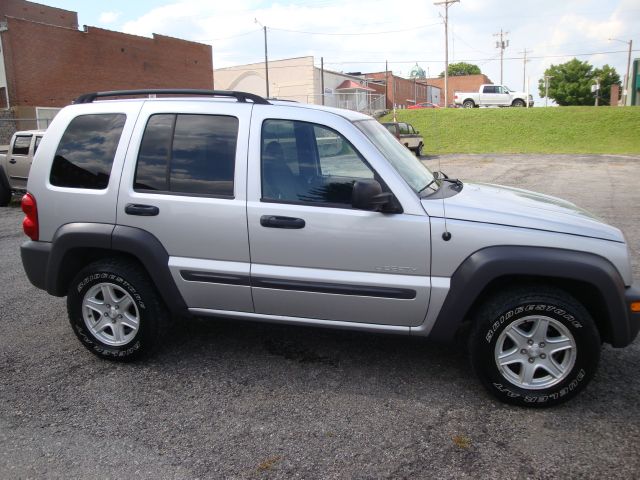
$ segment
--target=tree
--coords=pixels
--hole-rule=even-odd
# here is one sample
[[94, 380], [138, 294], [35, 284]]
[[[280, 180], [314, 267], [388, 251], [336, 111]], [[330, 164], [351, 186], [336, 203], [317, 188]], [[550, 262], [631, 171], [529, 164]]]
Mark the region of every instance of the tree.
[[[601, 104], [608, 105], [611, 87], [615, 83], [620, 84], [620, 78], [614, 68], [607, 65], [595, 70], [587, 61], [582, 62], [575, 58], [565, 63], [551, 66], [545, 70], [545, 76], [551, 76], [549, 83], [548, 97], [552, 99], [559, 105], [594, 105], [594, 94], [590, 90], [598, 78], [601, 86], [600, 92]], [[545, 94], [545, 83], [543, 77], [539, 82], [539, 93], [542, 98]]]
[[[448, 64], [448, 76], [461, 76], [468, 75], [481, 74], [480, 68], [476, 65], [468, 63], [463, 62]], [[444, 77], [444, 71], [440, 73], [439, 77]]]

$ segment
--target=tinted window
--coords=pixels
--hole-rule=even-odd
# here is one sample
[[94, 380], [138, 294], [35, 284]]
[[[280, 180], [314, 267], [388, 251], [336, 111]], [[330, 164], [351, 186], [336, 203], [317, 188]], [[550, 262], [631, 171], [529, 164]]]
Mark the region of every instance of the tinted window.
[[123, 114], [94, 114], [79, 116], [72, 120], [62, 137], [55, 155], [50, 176], [50, 181], [52, 185], [64, 187], [97, 189], [103, 189], [107, 187], [114, 157], [127, 116]]
[[404, 134], [408, 134], [409, 132], [407, 124], [403, 123], [400, 123], [399, 126], [399, 130], [401, 135]]
[[29, 151], [29, 147], [31, 142], [32, 136], [17, 136], [13, 145], [12, 154], [17, 155], [28, 155]]
[[37, 136], [35, 137], [34, 150], [34, 154], [35, 154], [37, 150], [42, 139], [42, 137], [41, 136]]
[[483, 93], [491, 93], [489, 94], [497, 93], [496, 88], [495, 86], [485, 86], [483, 90]]
[[357, 179], [374, 179], [374, 173], [350, 143], [340, 134], [329, 128], [305, 122], [278, 120], [267, 120], [263, 123], [262, 136], [262, 198], [266, 200], [350, 207], [353, 184]]
[[236, 117], [205, 115], [186, 115], [163, 114], [152, 116], [147, 123], [139, 154], [134, 186], [135, 190], [151, 190], [189, 194], [200, 194], [220, 196], [233, 196], [233, 182], [238, 126], [238, 121]]

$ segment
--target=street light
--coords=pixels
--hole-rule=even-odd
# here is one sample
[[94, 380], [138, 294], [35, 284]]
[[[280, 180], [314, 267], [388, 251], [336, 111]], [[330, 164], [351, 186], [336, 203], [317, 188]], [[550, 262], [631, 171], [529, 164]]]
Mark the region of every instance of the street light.
[[255, 23], [259, 25], [263, 28], [264, 34], [264, 39], [265, 61], [265, 67], [266, 89], [266, 98], [269, 98], [269, 81], [268, 62], [267, 39], [267, 27], [263, 25], [259, 22], [257, 18], [254, 18]]
[[627, 96], [628, 94], [630, 67], [631, 60], [632, 44], [632, 40], [626, 41], [614, 38], [609, 38], [608, 41], [616, 41], [627, 44], [629, 45], [627, 66], [626, 75], [624, 79], [623, 88], [623, 105], [626, 105]]

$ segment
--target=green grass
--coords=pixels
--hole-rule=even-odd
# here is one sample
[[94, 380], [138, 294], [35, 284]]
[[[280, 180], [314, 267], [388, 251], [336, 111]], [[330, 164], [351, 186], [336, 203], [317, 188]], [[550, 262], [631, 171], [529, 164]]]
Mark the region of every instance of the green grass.
[[[397, 120], [411, 123], [425, 138], [425, 154], [468, 153], [532, 153], [615, 154], [640, 154], [640, 107], [624, 107], [620, 108], [604, 107], [559, 107], [555, 108], [502, 108], [401, 110], [397, 111]], [[382, 121], [392, 121], [392, 113], [380, 119]]]

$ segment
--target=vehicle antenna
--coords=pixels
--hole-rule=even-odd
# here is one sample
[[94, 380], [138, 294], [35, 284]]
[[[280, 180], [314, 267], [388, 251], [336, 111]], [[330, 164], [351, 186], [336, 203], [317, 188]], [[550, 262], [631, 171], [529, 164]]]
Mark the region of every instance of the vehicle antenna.
[[[435, 133], [435, 143], [434, 147], [436, 152], [440, 152], [440, 131], [438, 118], [439, 119], [440, 112], [438, 108], [433, 109], [433, 130]], [[443, 215], [444, 227], [444, 231], [442, 237], [444, 241], [449, 241], [453, 235], [448, 231], [445, 198], [444, 194], [441, 197], [442, 201]], [[438, 153], [438, 172], [442, 173], [441, 166], [441, 162], [440, 153]]]

